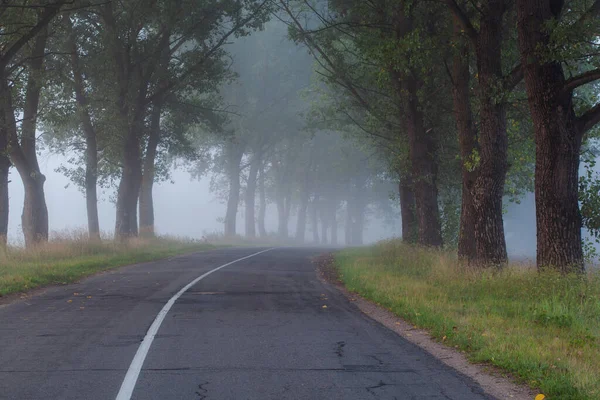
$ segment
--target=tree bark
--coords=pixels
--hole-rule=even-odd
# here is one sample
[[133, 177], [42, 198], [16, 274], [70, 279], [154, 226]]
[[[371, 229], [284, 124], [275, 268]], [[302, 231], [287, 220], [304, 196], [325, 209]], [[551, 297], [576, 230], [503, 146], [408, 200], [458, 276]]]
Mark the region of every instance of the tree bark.
[[264, 163], [262, 163], [259, 174], [259, 180], [258, 184], [259, 188], [259, 209], [257, 225], [258, 225], [258, 232], [261, 237], [266, 237], [267, 233], [265, 227], [266, 207], [267, 207], [265, 190]]
[[286, 218], [285, 199], [284, 195], [277, 190], [276, 197], [276, 203], [278, 218], [278, 238], [287, 238], [287, 223]]
[[140, 235], [148, 237], [154, 237], [155, 233], [153, 195], [153, 186], [155, 179], [155, 166], [157, 150], [160, 139], [160, 124], [162, 108], [162, 104], [157, 101], [154, 105], [151, 113], [149, 134], [145, 157], [143, 163], [143, 170], [140, 189], [139, 200], [139, 219]]
[[506, 128], [506, 106], [504, 101], [502, 85], [503, 81], [501, 48], [502, 40], [502, 23], [506, 5], [504, 0], [488, 0], [486, 9], [483, 13], [475, 48], [476, 52], [479, 86], [480, 118], [479, 143], [479, 162], [477, 166], [477, 174], [473, 187], [473, 207], [475, 222], [474, 228], [476, 252], [475, 263], [479, 265], [500, 265], [507, 262], [507, 255], [502, 213], [502, 200], [507, 169], [507, 158], [508, 142]]
[[236, 235], [236, 228], [237, 214], [240, 196], [240, 163], [243, 156], [243, 146], [241, 146], [237, 143], [229, 142], [226, 146], [227, 167], [228, 171], [229, 189], [227, 208], [224, 224], [224, 233], [226, 237], [232, 237]]
[[318, 209], [319, 197], [316, 193], [312, 199], [310, 207], [311, 215], [311, 228], [313, 235], [313, 244], [319, 244], [320, 242], [319, 236], [318, 215]]
[[97, 190], [98, 168], [98, 151], [96, 131], [92, 123], [88, 108], [89, 104], [85, 93], [83, 75], [80, 67], [79, 56], [75, 36], [72, 30], [72, 25], [69, 17], [66, 17], [66, 25], [69, 33], [68, 37], [71, 54], [71, 67], [74, 79], [74, 89], [77, 106], [77, 110], [84, 133], [86, 146], [85, 151], [85, 187], [86, 207], [88, 223], [88, 234], [90, 239], [95, 240], [100, 240], [100, 228], [99, 224]]
[[439, 247], [443, 245], [438, 201], [437, 178], [437, 164], [435, 158], [435, 141], [431, 132], [425, 131], [424, 118], [418, 98], [418, 81], [412, 77], [404, 77], [402, 81], [402, 88], [405, 98], [404, 115], [409, 142], [409, 152], [415, 199], [415, 206], [418, 225], [418, 243], [425, 246]]
[[401, 212], [402, 240], [406, 243], [416, 243], [418, 235], [418, 225], [415, 210], [415, 199], [412, 181], [410, 173], [404, 175], [400, 178], [399, 189], [399, 195]]
[[337, 205], [338, 205], [336, 200], [332, 200], [331, 202], [330, 213], [330, 221], [331, 239], [330, 243], [333, 245], [337, 245], [338, 239], [338, 234], [337, 229], [338, 231], [337, 216]]
[[[5, 86], [3, 84], [0, 88], [0, 116], [0, 250], [6, 247], [7, 243], [8, 226], [9, 218], [9, 200], [8, 177], [11, 164], [8, 155], [8, 132], [6, 128], [6, 123], [5, 112], [2, 100], [5, 96], [10, 95], [10, 93], [6, 93], [1, 89]], [[4, 83], [4, 73], [0, 70], [0, 78]]]
[[537, 236], [537, 268], [553, 268], [565, 272], [584, 272], [584, 261], [581, 240], [581, 219], [578, 202], [578, 173], [580, 152], [583, 135], [586, 131], [573, 111], [572, 90], [564, 92], [566, 81], [561, 64], [557, 61], [542, 60], [539, 49], [548, 47], [550, 39], [546, 24], [560, 14], [560, 5], [556, 11], [553, 6], [559, 3], [548, 0], [517, 0], [517, 9], [519, 45], [531, 115], [534, 126], [536, 150], [535, 189]]
[[306, 229], [306, 221], [309, 198], [308, 189], [304, 186], [301, 195], [299, 207], [298, 212], [296, 230], [296, 241], [300, 243], [304, 243], [305, 239]]
[[[21, 136], [19, 141], [11, 96], [6, 96], [5, 118], [6, 126], [9, 130], [9, 145], [11, 161], [16, 167], [24, 186], [24, 203], [22, 217], [22, 225], [26, 247], [32, 247], [48, 240], [48, 214], [43, 187], [46, 178], [40, 171], [36, 151], [36, 135], [37, 117], [44, 70], [44, 61], [45, 49], [48, 35], [46, 26], [35, 39], [28, 67], [28, 77], [25, 90], [25, 101], [23, 111], [23, 121], [21, 125]], [[1, 84], [5, 85], [3, 92], [10, 93], [5, 78]]]
[[473, 194], [473, 188], [477, 173], [474, 165], [474, 157], [478, 152], [476, 128], [473, 119], [471, 106], [469, 82], [470, 78], [469, 65], [469, 50], [468, 43], [463, 43], [462, 28], [455, 18], [454, 28], [455, 32], [454, 38], [457, 45], [457, 50], [454, 56], [452, 73], [453, 87], [453, 100], [455, 121], [458, 133], [461, 161], [462, 190], [460, 222], [458, 244], [458, 257], [470, 263], [476, 259], [475, 231], [475, 212]]
[[140, 149], [140, 141], [137, 133], [130, 129], [125, 138], [124, 149], [122, 173], [117, 195], [115, 233], [115, 237], [119, 240], [126, 240], [132, 237], [138, 236], [137, 207], [142, 177], [142, 173]]
[[326, 245], [328, 242], [329, 221], [329, 212], [328, 207], [326, 207], [327, 200], [322, 200], [319, 205], [319, 215], [321, 223], [321, 244]]
[[257, 179], [258, 173], [262, 161], [259, 153], [255, 153], [251, 162], [245, 194], [245, 236], [252, 238], [256, 237], [255, 205]]

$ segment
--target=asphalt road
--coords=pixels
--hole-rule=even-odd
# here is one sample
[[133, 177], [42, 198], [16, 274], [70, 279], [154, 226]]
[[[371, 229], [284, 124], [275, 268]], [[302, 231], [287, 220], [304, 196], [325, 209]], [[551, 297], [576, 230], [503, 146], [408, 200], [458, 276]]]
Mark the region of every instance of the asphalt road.
[[[132, 399], [196, 399], [345, 399], [489, 399], [473, 381], [446, 366], [394, 333], [365, 316], [339, 292], [318, 280], [309, 258], [320, 253], [322, 249], [275, 249], [235, 263], [210, 274], [182, 294], [168, 312], [148, 352], [133, 391]], [[126, 267], [89, 278], [78, 284], [53, 288], [31, 298], [0, 307], [0, 398], [13, 400], [96, 399], [115, 399], [143, 338], [159, 312], [179, 290], [199, 276], [226, 263], [254, 253], [258, 249], [226, 249], [173, 258], [169, 260]]]

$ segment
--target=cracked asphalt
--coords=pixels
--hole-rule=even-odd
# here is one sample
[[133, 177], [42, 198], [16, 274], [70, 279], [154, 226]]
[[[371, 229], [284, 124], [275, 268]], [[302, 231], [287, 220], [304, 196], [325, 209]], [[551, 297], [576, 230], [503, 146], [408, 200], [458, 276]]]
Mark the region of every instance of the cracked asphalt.
[[[311, 259], [323, 249], [274, 249], [226, 267], [206, 277], [181, 296], [167, 315], [151, 347], [133, 394], [134, 400], [194, 399], [198, 400], [221, 399], [454, 399], [459, 400], [490, 399], [475, 382], [443, 364], [417, 347], [367, 317], [334, 288], [318, 280]], [[76, 399], [80, 400], [115, 399], [126, 372], [148, 328], [164, 304], [181, 288], [198, 276], [218, 266], [253, 253], [259, 250], [238, 248], [209, 251], [162, 261], [130, 266], [92, 277], [73, 285], [51, 288], [40, 294], [0, 307], [0, 399], [21, 400]]]

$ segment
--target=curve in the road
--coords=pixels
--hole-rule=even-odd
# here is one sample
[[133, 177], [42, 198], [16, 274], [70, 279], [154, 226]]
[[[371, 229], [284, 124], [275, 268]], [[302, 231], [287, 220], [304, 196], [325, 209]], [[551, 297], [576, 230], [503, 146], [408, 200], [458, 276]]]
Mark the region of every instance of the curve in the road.
[[157, 315], [151, 326], [149, 328], [134, 357], [124, 379], [115, 400], [130, 400], [144, 362], [154, 339], [162, 323], [169, 311], [177, 300], [184, 293], [204, 278], [217, 271], [228, 266], [274, 249], [271, 248], [257, 252], [245, 257], [240, 258], [222, 265], [207, 272], [198, 277], [186, 285], [173, 296], [169, 300]]

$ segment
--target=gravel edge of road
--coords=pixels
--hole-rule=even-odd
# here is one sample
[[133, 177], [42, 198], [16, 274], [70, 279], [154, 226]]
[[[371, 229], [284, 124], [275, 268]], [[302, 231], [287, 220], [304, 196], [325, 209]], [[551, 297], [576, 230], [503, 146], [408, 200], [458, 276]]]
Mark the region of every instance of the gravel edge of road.
[[443, 363], [477, 382], [486, 393], [498, 399], [531, 400], [536, 396], [537, 392], [532, 391], [529, 387], [516, 383], [504, 372], [488, 365], [476, 364], [469, 362], [465, 354], [453, 348], [447, 346], [432, 339], [427, 331], [419, 329], [398, 317], [388, 310], [379, 306], [355, 293], [349, 292], [339, 278], [332, 253], [313, 258], [318, 278], [321, 282], [332, 286], [338, 290], [364, 314], [391, 330], [400, 336], [424, 350]]

